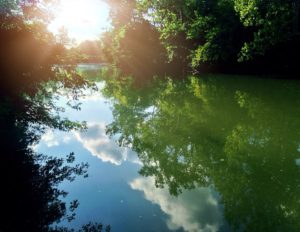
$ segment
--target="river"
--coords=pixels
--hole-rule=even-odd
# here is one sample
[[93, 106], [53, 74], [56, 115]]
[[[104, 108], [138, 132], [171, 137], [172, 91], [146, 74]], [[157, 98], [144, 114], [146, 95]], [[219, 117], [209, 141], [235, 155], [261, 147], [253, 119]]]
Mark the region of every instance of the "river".
[[[78, 199], [80, 203], [74, 222], [62, 224], [74, 228], [91, 221], [98, 221], [111, 225], [113, 231], [149, 232], [156, 231], [299, 231], [300, 193], [300, 81], [221, 75], [207, 75], [200, 77], [189, 76], [184, 80], [157, 80], [152, 84], [143, 87], [107, 79], [97, 81], [98, 91], [86, 90], [86, 96], [80, 99], [81, 111], [67, 109], [63, 115], [72, 120], [86, 121], [88, 128], [85, 132], [73, 131], [67, 133], [48, 129], [34, 149], [39, 152], [59, 157], [73, 151], [78, 161], [89, 162], [89, 178], [77, 178], [73, 183], [63, 182], [60, 187], [70, 193], [66, 200]], [[56, 103], [64, 107], [68, 99], [62, 95]], [[88, 66], [78, 68], [88, 70]], [[96, 67], [90, 66], [94, 73]]]

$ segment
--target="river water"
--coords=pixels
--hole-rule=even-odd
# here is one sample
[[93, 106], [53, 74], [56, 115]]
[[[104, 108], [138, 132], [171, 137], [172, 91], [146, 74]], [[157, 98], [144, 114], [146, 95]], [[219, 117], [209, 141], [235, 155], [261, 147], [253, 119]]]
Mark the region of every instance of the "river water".
[[[75, 131], [67, 132], [48, 130], [35, 148], [38, 152], [58, 156], [75, 152], [77, 160], [90, 163], [88, 179], [79, 178], [73, 183], [64, 182], [60, 187], [69, 192], [67, 200], [78, 199], [80, 203], [74, 222], [62, 224], [74, 228], [91, 221], [96, 221], [111, 225], [113, 231], [233, 231], [300, 231], [300, 81], [221, 75], [209, 75], [201, 77], [188, 77], [184, 80], [157, 80], [151, 85], [143, 86], [107, 79], [97, 81], [98, 91], [86, 91], [86, 96], [81, 99], [81, 112], [67, 108], [64, 115], [72, 120], [87, 121], [88, 129], [84, 132]], [[62, 95], [56, 104], [64, 106], [68, 99]], [[91, 73], [95, 73], [95, 67], [91, 66]], [[79, 67], [87, 71], [89, 67]]]

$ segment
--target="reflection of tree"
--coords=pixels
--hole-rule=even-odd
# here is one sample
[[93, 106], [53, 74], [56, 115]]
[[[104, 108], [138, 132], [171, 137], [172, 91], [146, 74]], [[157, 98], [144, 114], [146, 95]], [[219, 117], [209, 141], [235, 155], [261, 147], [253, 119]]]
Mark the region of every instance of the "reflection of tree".
[[[299, 142], [300, 136], [299, 132], [300, 122], [298, 118], [299, 114], [299, 92], [298, 87], [285, 86], [280, 91], [280, 85], [271, 87], [276, 94], [264, 94], [263, 96], [255, 97], [249, 93], [237, 93], [237, 99], [241, 107], [245, 109], [249, 116], [249, 122], [239, 122], [226, 138], [224, 153], [227, 159], [226, 166], [229, 171], [225, 174], [220, 172], [218, 175], [227, 176], [226, 180], [220, 178], [216, 178], [216, 185], [223, 195], [224, 203], [229, 206], [227, 212], [228, 218], [234, 225], [242, 224], [247, 225], [248, 231], [258, 230], [263, 231], [267, 230], [290, 231], [295, 231], [299, 230], [299, 185], [300, 181], [299, 177], [300, 171], [295, 162], [299, 157]], [[233, 189], [229, 192], [225, 187], [231, 185]], [[269, 219], [276, 219], [277, 223], [274, 221]]]
[[[70, 153], [65, 159], [50, 157], [40, 154], [35, 153], [30, 146], [38, 141], [44, 126], [65, 130], [69, 130], [73, 128], [82, 128], [81, 123], [76, 123], [51, 115], [50, 112], [58, 110], [52, 102], [50, 95], [45, 95], [42, 88], [41, 92], [31, 98], [15, 95], [9, 95], [1, 96], [0, 109], [0, 145], [1, 149], [0, 164], [1, 198], [0, 202], [2, 211], [3, 212], [0, 218], [0, 231], [6, 231], [10, 232], [21, 231], [27, 232], [44, 231], [59, 232], [63, 231], [68, 232], [74, 231], [66, 228], [51, 228], [51, 225], [62, 220], [73, 220], [75, 215], [74, 211], [79, 205], [77, 200], [72, 201], [68, 207], [64, 200], [68, 193], [59, 188], [59, 184], [64, 181], [73, 181], [76, 176], [82, 175], [86, 178], [87, 167], [87, 163], [72, 165], [75, 159], [74, 153]], [[103, 226], [100, 224], [91, 224], [83, 226], [81, 232], [91, 231], [100, 232]], [[106, 231], [110, 231], [109, 226]]]
[[299, 157], [300, 126], [299, 115], [299, 84], [295, 82], [288, 82], [246, 79], [241, 81], [228, 77], [221, 79], [212, 77], [201, 79], [191, 78], [187, 81], [181, 82], [168, 81], [155, 83], [150, 89], [137, 90], [120, 82], [110, 81], [105, 90], [106, 95], [115, 98], [114, 113], [115, 120], [108, 128], [108, 134], [120, 134], [120, 145], [130, 145], [138, 153], [143, 165], [140, 173], [145, 176], [154, 176], [158, 187], [168, 186], [171, 193], [176, 195], [183, 189], [190, 189], [199, 186], [214, 186], [222, 196], [222, 201], [225, 205], [225, 215], [228, 221], [237, 229], [253, 231], [268, 231], [272, 230], [287, 231], [294, 231], [299, 229], [299, 176], [300, 168], [294, 163]]
[[87, 164], [82, 163], [74, 166], [70, 165], [66, 165], [63, 163], [71, 164], [75, 158], [73, 152], [68, 156], [66, 160], [48, 157], [34, 153], [31, 148], [28, 148], [35, 136], [27, 127], [21, 124], [18, 125], [14, 122], [6, 118], [0, 115], [1, 129], [0, 137], [1, 141], [1, 160], [0, 164], [1, 188], [1, 207], [3, 213], [0, 219], [0, 227], [1, 231], [49, 231], [49, 225], [65, 217], [70, 220], [74, 217], [73, 211], [78, 207], [77, 201], [72, 202], [69, 209], [72, 214], [68, 215], [66, 204], [61, 197], [66, 196], [66, 192], [58, 188], [58, 184], [65, 180], [73, 181], [76, 175], [86, 175]]

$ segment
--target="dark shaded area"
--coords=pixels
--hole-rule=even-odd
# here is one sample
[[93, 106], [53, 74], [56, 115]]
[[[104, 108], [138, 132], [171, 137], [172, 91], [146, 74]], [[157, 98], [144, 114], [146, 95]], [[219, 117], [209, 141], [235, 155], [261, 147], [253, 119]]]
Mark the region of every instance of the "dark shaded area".
[[233, 62], [214, 64], [206, 64], [202, 65], [196, 73], [214, 73], [241, 74], [258, 75], [265, 78], [298, 79], [299, 68], [298, 67], [298, 56], [300, 49], [300, 35], [295, 35], [290, 39], [284, 42], [279, 43], [271, 49], [266, 50], [264, 56], [259, 56], [252, 60], [243, 62]]
[[0, 126], [1, 130], [0, 138], [1, 148], [0, 177], [1, 175], [1, 208], [4, 212], [0, 218], [0, 227], [1, 231], [30, 231], [34, 232], [43, 231], [52, 231], [50, 227], [52, 223], [62, 220], [72, 220], [75, 215], [73, 212], [78, 206], [78, 201], [73, 201], [70, 206], [67, 206], [62, 197], [66, 196], [67, 192], [59, 189], [58, 184], [65, 180], [73, 181], [76, 175], [86, 175], [87, 164], [69, 165], [74, 161], [75, 157], [73, 153], [66, 157], [66, 160], [50, 157], [35, 153], [29, 146], [36, 135], [32, 132], [29, 132], [29, 128], [24, 127], [23, 123], [18, 125], [13, 121], [1, 114], [0, 116], [1, 122]]

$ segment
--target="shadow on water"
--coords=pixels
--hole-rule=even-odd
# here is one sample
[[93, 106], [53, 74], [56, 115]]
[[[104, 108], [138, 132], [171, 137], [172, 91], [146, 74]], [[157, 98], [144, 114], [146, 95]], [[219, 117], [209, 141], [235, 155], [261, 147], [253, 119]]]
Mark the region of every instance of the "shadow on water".
[[[2, 101], [0, 105], [0, 143], [1, 147], [0, 166], [1, 196], [0, 204], [3, 212], [0, 218], [0, 231], [7, 232], [14, 232], [18, 231], [31, 232], [74, 232], [75, 230], [54, 225], [65, 220], [71, 222], [75, 217], [75, 211], [79, 204], [78, 200], [73, 200], [67, 204], [64, 198], [69, 194], [58, 186], [64, 181], [72, 181], [78, 176], [87, 177], [88, 163], [74, 163], [76, 155], [72, 152], [64, 158], [52, 157], [42, 154], [36, 153], [32, 145], [38, 142], [43, 129], [37, 124], [33, 124], [25, 119], [17, 115], [17, 111], [13, 110], [14, 106], [9, 102]], [[104, 230], [104, 225], [97, 223], [90, 223], [82, 226], [81, 232], [92, 231], [99, 232]], [[104, 231], [110, 231], [110, 226], [106, 226]]]
[[168, 188], [171, 195], [179, 196], [183, 190], [209, 186], [221, 195], [221, 202], [224, 206], [224, 217], [229, 224], [232, 230], [253, 231], [298, 231], [300, 227], [299, 221], [300, 205], [300, 100], [300, 83], [296, 81], [273, 80], [224, 76], [207, 76], [205, 77], [191, 77], [183, 81], [164, 81], [156, 80], [151, 87], [139, 88], [124, 80], [108, 79], [103, 93], [114, 102], [113, 110], [114, 120], [108, 127], [107, 131], [108, 135], [119, 135], [119, 144], [123, 146], [130, 146], [137, 153], [142, 164], [139, 174], [149, 177], [154, 177], [156, 188]]
[[1, 231], [50, 231], [48, 227], [53, 223], [58, 221], [63, 218], [72, 220], [72, 212], [78, 206], [77, 200], [70, 204], [71, 214], [67, 216], [67, 205], [60, 198], [68, 193], [58, 189], [57, 185], [65, 179], [73, 180], [76, 175], [81, 175], [86, 172], [86, 168], [85, 164], [77, 167], [64, 165], [64, 162], [71, 163], [74, 161], [74, 154], [72, 153], [64, 160], [56, 158], [48, 157], [34, 153], [28, 146], [28, 138], [29, 134], [24, 128], [16, 127], [6, 127], [1, 133], [2, 154], [1, 157], [1, 182], [2, 186], [1, 201], [1, 207], [3, 211], [1, 218]]

